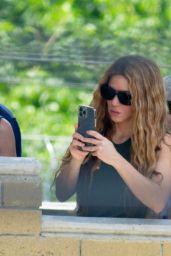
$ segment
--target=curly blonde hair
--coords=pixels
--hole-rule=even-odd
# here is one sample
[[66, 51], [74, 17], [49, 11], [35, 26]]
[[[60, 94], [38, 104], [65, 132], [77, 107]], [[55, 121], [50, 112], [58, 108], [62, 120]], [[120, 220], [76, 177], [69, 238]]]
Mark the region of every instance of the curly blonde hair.
[[119, 59], [113, 64], [109, 68], [105, 73], [94, 93], [91, 105], [95, 107], [97, 112], [97, 130], [105, 136], [110, 139], [113, 131], [113, 125], [108, 114], [107, 107], [107, 102], [100, 96], [100, 87], [109, 82], [112, 77], [116, 75], [122, 75], [127, 79], [130, 92], [132, 96], [133, 120], [132, 148], [131, 157], [131, 162], [137, 169], [141, 173], [146, 176], [150, 176], [154, 170], [158, 156], [158, 152], [160, 148], [161, 141], [164, 140], [164, 137], [167, 132], [167, 115], [168, 111], [164, 84], [158, 66], [152, 61], [141, 56], [126, 56]]
[[[96, 108], [97, 118], [97, 125], [96, 130], [110, 140], [114, 131], [115, 133], [114, 125], [109, 116], [107, 108], [107, 101], [103, 99], [100, 93], [100, 89], [104, 84], [108, 84], [111, 78], [116, 75], [123, 75], [127, 80], [132, 98], [133, 118], [133, 133], [131, 139], [132, 143], [131, 150], [131, 162], [135, 168], [145, 176], [150, 177], [155, 170], [155, 168], [161, 143], [164, 139], [164, 137], [167, 132], [167, 113], [168, 113], [165, 89], [159, 68], [153, 61], [141, 56], [124, 56], [115, 61], [108, 69], [103, 76], [94, 92], [92, 101], [91, 101], [90, 105]], [[71, 157], [69, 150], [67, 150], [59, 170], [60, 170], [70, 161]]]

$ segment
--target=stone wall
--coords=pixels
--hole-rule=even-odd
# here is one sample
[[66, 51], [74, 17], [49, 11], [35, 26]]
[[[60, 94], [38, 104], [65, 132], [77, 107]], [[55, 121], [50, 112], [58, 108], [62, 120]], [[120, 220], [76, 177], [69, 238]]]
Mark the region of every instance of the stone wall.
[[41, 198], [42, 194], [41, 189], [41, 180], [39, 174], [41, 167], [40, 163], [34, 159], [30, 158], [0, 157], [0, 236], [1, 240], [5, 236], [11, 236], [12, 234], [19, 235], [31, 235], [40, 234], [41, 224], [41, 213], [39, 207], [41, 204]]
[[[144, 220], [136, 219], [98, 218], [86, 218], [71, 216], [68, 215], [71, 209], [67, 210], [65, 207], [57, 206], [59, 214], [55, 216], [51, 215], [42, 215], [40, 208], [41, 202], [41, 180], [39, 174], [41, 167], [40, 163], [36, 160], [31, 158], [12, 158], [0, 157], [0, 256], [65, 256], [121, 256], [125, 255], [130, 256], [171, 256], [171, 220], [166, 220], [148, 219]], [[65, 209], [68, 216], [64, 216]], [[61, 204], [64, 206], [67, 204]], [[61, 212], [63, 216], [60, 216]]]

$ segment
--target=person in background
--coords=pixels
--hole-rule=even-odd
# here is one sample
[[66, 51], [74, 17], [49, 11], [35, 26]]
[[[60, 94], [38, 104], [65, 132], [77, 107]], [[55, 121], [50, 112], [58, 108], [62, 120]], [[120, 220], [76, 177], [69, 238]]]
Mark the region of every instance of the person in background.
[[10, 124], [6, 119], [1, 116], [0, 117], [0, 156], [16, 156], [16, 152], [15, 139], [14, 134], [12, 128]]
[[[169, 110], [168, 117], [168, 124], [170, 132], [171, 130], [171, 75], [164, 77], [164, 82], [166, 89], [167, 96], [168, 112]], [[162, 214], [160, 214], [162, 218], [167, 218], [171, 219], [171, 194], [169, 198], [169, 199], [165, 208], [161, 213]]]
[[[167, 77], [163, 77], [165, 78], [163, 79], [166, 90], [167, 99], [168, 111], [168, 129], [171, 130], [171, 76], [165, 76]], [[164, 209], [160, 214], [156, 214], [152, 211], [148, 211], [146, 218], [162, 218], [166, 219], [171, 218], [171, 197], [169, 197], [169, 199], [167, 203], [165, 208]]]
[[164, 77], [164, 81], [166, 88], [167, 96], [167, 100], [169, 111], [168, 117], [169, 127], [171, 131], [171, 75]]
[[[168, 132], [167, 115], [167, 108], [165, 90], [162, 78], [158, 67], [153, 61], [141, 56], [124, 56], [115, 61], [107, 70], [103, 76], [94, 92], [92, 101], [90, 105], [96, 108], [97, 116], [97, 124], [96, 131], [87, 131], [94, 138], [85, 138], [76, 131], [73, 135], [72, 141], [64, 157], [58, 172], [56, 174], [56, 196], [61, 201], [67, 201], [75, 192], [77, 197], [77, 216], [106, 217], [118, 217], [145, 218], [148, 208], [156, 213], [160, 213], [164, 208], [168, 200], [171, 190], [170, 186], [171, 182], [171, 136]], [[86, 143], [90, 143], [94, 146], [86, 146]]]

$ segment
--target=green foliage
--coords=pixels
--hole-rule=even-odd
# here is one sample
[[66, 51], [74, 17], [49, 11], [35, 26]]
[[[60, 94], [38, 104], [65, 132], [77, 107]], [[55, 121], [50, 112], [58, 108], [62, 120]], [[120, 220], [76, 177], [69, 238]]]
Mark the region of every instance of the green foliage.
[[[163, 75], [170, 74], [171, 60], [170, 44], [171, 38], [171, 0], [119, 0], [67, 0], [63, 1], [47, 0], [0, 0], [0, 101], [12, 109], [20, 123], [22, 134], [31, 134], [55, 136], [60, 135], [70, 136], [74, 130], [74, 125], [77, 121], [77, 110], [79, 104], [89, 104], [92, 92], [108, 65], [121, 55], [134, 54], [144, 55], [156, 61], [160, 66]], [[52, 176], [50, 164], [53, 157], [48, 153], [44, 142], [38, 140], [34, 141], [24, 140], [23, 151], [25, 156], [35, 156], [43, 162], [44, 168], [42, 175], [44, 180], [51, 180]], [[65, 142], [59, 142], [54, 139], [53, 144], [60, 158], [64, 150]], [[54, 198], [51, 193], [50, 197]]]
[[0, 100], [1, 103], [7, 105], [15, 114], [21, 125], [22, 133], [27, 134], [44, 134], [57, 136], [58, 135], [69, 135], [74, 131], [74, 126], [77, 122], [77, 110], [79, 104], [89, 104], [91, 99], [91, 95], [90, 91], [80, 89], [64, 87], [52, 87], [48, 88], [42, 84], [37, 84], [36, 86], [31, 84], [6, 87], [3, 83], [0, 86], [1, 91]]

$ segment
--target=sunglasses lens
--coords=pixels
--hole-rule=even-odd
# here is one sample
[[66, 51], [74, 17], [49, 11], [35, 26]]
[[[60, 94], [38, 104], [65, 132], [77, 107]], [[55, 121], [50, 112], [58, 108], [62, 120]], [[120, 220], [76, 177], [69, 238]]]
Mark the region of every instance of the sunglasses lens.
[[115, 96], [116, 94], [114, 90], [107, 85], [103, 85], [100, 89], [101, 95], [105, 100], [112, 100]]
[[106, 100], [111, 100], [117, 95], [119, 100], [121, 104], [126, 105], [131, 105], [131, 96], [129, 92], [121, 91], [117, 92], [112, 88], [109, 86], [105, 84], [106, 85], [104, 85], [100, 88], [101, 96]]
[[171, 101], [166, 102], [168, 103], [169, 113], [170, 115], [171, 113]]
[[121, 104], [126, 105], [131, 105], [131, 95], [129, 93], [125, 92], [119, 92], [118, 94], [118, 98]]

